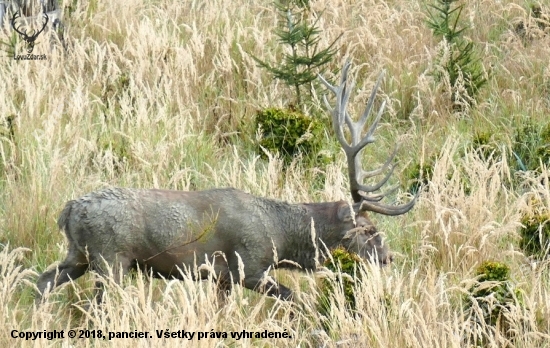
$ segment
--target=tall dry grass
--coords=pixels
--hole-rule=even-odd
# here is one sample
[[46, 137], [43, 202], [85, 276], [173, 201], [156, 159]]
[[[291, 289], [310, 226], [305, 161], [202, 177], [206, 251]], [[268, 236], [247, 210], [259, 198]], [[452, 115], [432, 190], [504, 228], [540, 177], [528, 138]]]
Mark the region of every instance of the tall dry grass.
[[[454, 114], [444, 85], [434, 80], [430, 72], [436, 69], [438, 43], [424, 24], [426, 1], [313, 1], [315, 11], [325, 10], [319, 23], [324, 28], [320, 44], [328, 44], [341, 34], [339, 51], [330, 68], [335, 72], [347, 56], [353, 59], [358, 82], [349, 112], [358, 114], [381, 68], [388, 69], [380, 95], [391, 101], [375, 143], [367, 152], [364, 163], [381, 163], [395, 140], [401, 141], [400, 167], [437, 155], [433, 178], [413, 211], [397, 218], [373, 216], [397, 256], [393, 265], [383, 269], [366, 267], [357, 289], [357, 311], [345, 310], [343, 293], [336, 292], [330, 312], [322, 318], [317, 311], [316, 275], [291, 272], [277, 275], [297, 292], [297, 300], [286, 303], [237, 288], [226, 298], [219, 298], [213, 284], [166, 280], [148, 282], [140, 276], [125, 280], [122, 287], [105, 278], [108, 290], [104, 307], [88, 303], [96, 276], [91, 275], [55, 290], [41, 307], [35, 307], [32, 296], [36, 274], [66, 254], [66, 244], [54, 221], [66, 200], [107, 185], [195, 190], [211, 187], [232, 186], [259, 195], [296, 202], [348, 199], [345, 162], [341, 153], [325, 170], [324, 182], [312, 186], [319, 170], [304, 168], [299, 161], [285, 171], [278, 159], [262, 160], [257, 156], [250, 125], [258, 108], [283, 104], [292, 99], [291, 91], [255, 65], [250, 53], [273, 62], [281, 50], [272, 31], [278, 20], [272, 6], [254, 1], [143, 1], [108, 2], [92, 1], [66, 2], [66, 50], [41, 35], [34, 52], [47, 54], [47, 61], [17, 61], [5, 58], [0, 66], [0, 170], [0, 284], [1, 344], [20, 346], [107, 346], [114, 342], [90, 339], [24, 341], [11, 338], [11, 330], [29, 331], [83, 329], [109, 331], [150, 331], [152, 339], [120, 339], [113, 343], [122, 346], [283, 346], [454, 347], [475, 346], [478, 337], [486, 337], [486, 346], [550, 347], [550, 284], [548, 262], [533, 263], [517, 248], [520, 213], [529, 209], [528, 198], [536, 193], [548, 204], [550, 191], [534, 174], [526, 174], [517, 185], [505, 156], [486, 161], [467, 145], [475, 131], [494, 132], [504, 152], [508, 151], [514, 128], [528, 120], [542, 123], [550, 112], [550, 35], [541, 35], [525, 43], [514, 32], [514, 24], [530, 17], [523, 1], [466, 1], [464, 17], [473, 29], [467, 34], [480, 45], [480, 53], [491, 77], [474, 110], [466, 117]], [[524, 294], [524, 305], [514, 304], [507, 315], [511, 323], [508, 334], [477, 322], [460, 302], [474, 280], [476, 267], [484, 260], [499, 260], [512, 266], [512, 279]], [[155, 330], [187, 331], [286, 331], [292, 339], [196, 339], [186, 343], [178, 339], [157, 339]], [[6, 131], [8, 115], [14, 117], [13, 137]], [[405, 180], [404, 171], [395, 176]]]

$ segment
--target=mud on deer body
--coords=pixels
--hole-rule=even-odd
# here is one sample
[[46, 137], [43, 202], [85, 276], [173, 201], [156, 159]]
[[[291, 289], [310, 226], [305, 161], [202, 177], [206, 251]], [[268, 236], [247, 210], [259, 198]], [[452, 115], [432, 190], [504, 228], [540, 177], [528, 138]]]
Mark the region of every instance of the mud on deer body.
[[[336, 96], [336, 103], [331, 113], [335, 132], [347, 156], [352, 204], [345, 201], [293, 204], [256, 196], [231, 188], [189, 192], [151, 189], [111, 188], [93, 192], [67, 203], [58, 220], [59, 228], [65, 231], [69, 245], [68, 254], [63, 262], [42, 274], [37, 281], [39, 299], [47, 290], [79, 277], [90, 269], [106, 276], [105, 264], [111, 266], [116, 280], [133, 268], [139, 268], [156, 276], [181, 278], [183, 266], [190, 266], [208, 261], [213, 265], [219, 284], [242, 283], [246, 288], [287, 299], [292, 296], [291, 290], [280, 284], [261, 285], [264, 274], [274, 263], [274, 247], [279, 259], [293, 262], [282, 262], [279, 267], [299, 266], [304, 270], [315, 270], [315, 254], [321, 242], [329, 248], [341, 246], [365, 259], [384, 264], [391, 262], [391, 256], [376, 228], [367, 216], [368, 211], [389, 215], [399, 215], [407, 212], [414, 206], [417, 196], [406, 204], [394, 206], [380, 203], [385, 193], [374, 194], [389, 178], [393, 170], [394, 151], [381, 168], [368, 172], [362, 170], [360, 153], [365, 146], [374, 141], [373, 134], [383, 112], [383, 105], [365, 135], [361, 136], [362, 129], [368, 119], [381, 78], [377, 81], [360, 121], [354, 122], [346, 111], [351, 89], [347, 79], [350, 63], [345, 63], [339, 87], [333, 86], [321, 78], [323, 82]], [[381, 181], [373, 185], [364, 185], [363, 180], [386, 172]], [[346, 140], [344, 125], [349, 128], [351, 143]], [[315, 228], [315, 240], [311, 234], [312, 222]], [[245, 270], [238, 272], [241, 259]]]

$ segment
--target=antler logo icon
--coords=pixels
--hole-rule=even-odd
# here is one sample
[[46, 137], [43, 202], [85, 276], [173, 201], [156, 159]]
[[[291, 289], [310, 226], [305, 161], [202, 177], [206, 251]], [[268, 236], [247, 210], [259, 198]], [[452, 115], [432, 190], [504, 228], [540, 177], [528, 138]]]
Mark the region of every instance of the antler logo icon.
[[34, 28], [31, 35], [27, 34], [27, 29], [20, 30], [21, 26], [17, 27], [15, 23], [16, 19], [21, 18], [19, 11], [14, 13], [14, 14], [11, 20], [12, 27], [21, 37], [27, 44], [27, 51], [29, 54], [33, 52], [35, 42], [39, 34], [43, 32], [49, 20], [48, 15], [43, 10], [43, 17], [44, 21], [43, 25], [41, 29], [37, 31]]

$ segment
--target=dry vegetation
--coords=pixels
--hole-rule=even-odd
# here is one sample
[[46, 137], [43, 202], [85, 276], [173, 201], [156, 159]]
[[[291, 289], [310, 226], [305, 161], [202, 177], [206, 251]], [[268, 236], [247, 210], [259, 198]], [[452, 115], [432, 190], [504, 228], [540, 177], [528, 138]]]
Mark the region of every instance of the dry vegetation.
[[[249, 127], [258, 108], [284, 105], [293, 92], [256, 66], [249, 53], [273, 62], [279, 49], [271, 31], [277, 19], [272, 6], [246, 0], [177, 1], [171, 0], [65, 1], [66, 42], [66, 52], [41, 36], [34, 53], [47, 53], [48, 61], [17, 61], [5, 58], [0, 66], [0, 242], [3, 250], [0, 254], [0, 344], [14, 346], [112, 346], [112, 342], [91, 339], [22, 341], [10, 338], [11, 330], [29, 331], [83, 329], [110, 331], [149, 331], [155, 338], [116, 340], [117, 347], [183, 346], [182, 339], [157, 339], [155, 330], [220, 331], [288, 331], [292, 339], [194, 339], [187, 346], [422, 347], [473, 347], [483, 335], [485, 347], [550, 347], [550, 264], [531, 260], [519, 250], [517, 231], [530, 198], [535, 195], [550, 209], [550, 191], [545, 171], [516, 177], [504, 155], [487, 162], [468, 145], [476, 131], [492, 132], [502, 153], [508, 153], [515, 128], [530, 119], [535, 125], [547, 121], [550, 114], [550, 34], [533, 30], [528, 41], [513, 32], [517, 22], [531, 20], [524, 1], [467, 0], [464, 17], [473, 29], [466, 34], [479, 45], [485, 66], [492, 74], [475, 107], [463, 114], [454, 114], [444, 85], [432, 79], [438, 43], [425, 24], [425, 1], [317, 0], [313, 8], [325, 11], [321, 20], [322, 42], [329, 43], [342, 33], [339, 51], [330, 68], [336, 71], [347, 56], [360, 68], [352, 113], [358, 112], [381, 68], [388, 69], [381, 93], [391, 104], [365, 163], [381, 163], [396, 139], [402, 141], [399, 170], [437, 155], [433, 178], [413, 212], [396, 218], [373, 216], [398, 258], [385, 269], [367, 268], [358, 287], [356, 312], [343, 309], [343, 293], [336, 294], [328, 319], [318, 316], [314, 274], [286, 273], [282, 281], [298, 291], [296, 302], [286, 303], [257, 295], [238, 287], [225, 299], [218, 298], [211, 283], [144, 280], [141, 276], [126, 280], [121, 287], [110, 283], [105, 306], [85, 308], [94, 283], [93, 274], [56, 290], [39, 309], [32, 303], [35, 274], [65, 255], [66, 243], [55, 222], [66, 200], [107, 185], [188, 190], [232, 186], [260, 195], [296, 202], [348, 199], [347, 174], [342, 153], [326, 169], [325, 181], [312, 186], [318, 171], [296, 164], [284, 172], [279, 159], [260, 160], [252, 141], [255, 133]], [[460, 302], [475, 279], [475, 268], [486, 259], [506, 262], [511, 268], [511, 278], [524, 295], [522, 304], [511, 305], [507, 330], [476, 323]], [[12, 116], [14, 126], [8, 129], [7, 117]], [[396, 177], [406, 180], [403, 171]]]

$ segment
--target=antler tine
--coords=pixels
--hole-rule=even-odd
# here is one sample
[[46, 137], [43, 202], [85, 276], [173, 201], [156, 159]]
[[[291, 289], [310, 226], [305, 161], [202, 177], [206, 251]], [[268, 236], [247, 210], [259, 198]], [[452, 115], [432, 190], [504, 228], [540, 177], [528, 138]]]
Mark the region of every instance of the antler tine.
[[[374, 121], [363, 138], [361, 138], [361, 132], [365, 123], [369, 117], [376, 94], [382, 79], [383, 74], [381, 74], [378, 79], [372, 91], [363, 114], [358, 122], [352, 122], [349, 126], [352, 139], [352, 143], [346, 154], [348, 159], [348, 163], [351, 192], [353, 198], [355, 202], [360, 202], [365, 196], [359, 192], [362, 191], [366, 193], [376, 191], [386, 183], [393, 171], [393, 167], [379, 183], [372, 186], [361, 184], [362, 180], [367, 177], [371, 177], [379, 174], [389, 166], [395, 155], [390, 156], [389, 160], [378, 170], [370, 172], [365, 172], [362, 168], [361, 162], [359, 154], [364, 147], [375, 140], [373, 134], [381, 118], [385, 105], [385, 101], [382, 105]], [[347, 75], [348, 69], [343, 71], [343, 81], [347, 81]], [[348, 104], [344, 104], [344, 111], [346, 114], [345, 108]]]
[[[366, 135], [362, 138], [360, 142], [354, 146], [355, 153], [352, 155], [357, 155], [365, 146], [375, 141], [375, 138], [373, 136], [374, 132], [376, 129], [383, 113], [385, 106], [386, 102], [383, 101], [376, 118], [372, 124], [369, 128]], [[355, 124], [356, 128], [354, 131], [361, 132], [362, 127], [359, 126], [360, 121]]]
[[[391, 167], [389, 171], [385, 174], [384, 178], [377, 183], [373, 185], [370, 185], [360, 184], [358, 179], [357, 187], [358, 191], [369, 192], [373, 192], [379, 190], [389, 179], [393, 173], [395, 166], [391, 164]], [[365, 177], [371, 177], [376, 175], [364, 175], [366, 174], [361, 168], [361, 173], [357, 176], [358, 178]], [[380, 171], [377, 175], [382, 173], [382, 169], [385, 167], [383, 166], [379, 168], [379, 172]], [[366, 196], [359, 194], [364, 197]]]
[[[348, 83], [347, 76], [351, 64], [349, 60], [345, 62], [345, 63], [342, 69], [342, 74], [340, 80], [340, 85], [334, 86], [324, 79], [322, 75], [317, 75], [321, 81], [336, 97], [336, 103], [334, 107], [331, 106], [327, 99], [326, 95], [322, 96], [327, 109], [331, 110], [333, 127], [339, 141], [346, 152], [350, 151], [351, 147], [357, 142], [357, 132], [354, 132], [354, 123], [350, 115], [346, 110], [346, 107], [349, 101], [350, 93], [354, 86], [354, 82]], [[345, 139], [343, 128], [343, 123], [345, 122], [351, 133], [351, 146]]]
[[369, 178], [380, 174], [387, 170], [387, 168], [391, 166], [393, 167], [393, 161], [397, 153], [399, 146], [397, 143], [391, 154], [383, 165], [376, 169], [370, 171], [366, 171], [359, 167], [360, 171], [360, 175], [358, 176], [358, 180], [362, 182], [363, 182], [365, 178]]
[[[318, 73], [318, 77], [321, 81], [329, 90], [335, 94], [337, 94], [337, 88], [324, 79], [324, 77], [319, 74]], [[333, 108], [329, 106], [329, 109], [331, 109]], [[326, 97], [325, 98], [326, 100]]]
[[[393, 173], [395, 166], [393, 163], [393, 161], [397, 153], [399, 146], [397, 143], [392, 153], [381, 167], [371, 171], [364, 171], [360, 166], [360, 162], [356, 161], [355, 165], [359, 167], [356, 170], [358, 181], [358, 189], [365, 192], [372, 192], [377, 190], [381, 188], [389, 179]], [[364, 179], [373, 177], [381, 174], [386, 171], [388, 167], [390, 168], [382, 180], [378, 183], [374, 185], [369, 185], [359, 184], [365, 180]]]
[[34, 39], [35, 38], [39, 36], [38, 35], [42, 32], [43, 32], [47, 25], [49, 21], [49, 16], [47, 14], [45, 9], [45, 5], [44, 4], [43, 11], [43, 17], [45, 20], [45, 21], [42, 28], [35, 34], [33, 34]]
[[[361, 128], [362, 128], [368, 119], [370, 115], [374, 100], [376, 96], [377, 91], [382, 80], [385, 75], [385, 70], [382, 70], [382, 71], [379, 75], [376, 83], [371, 92], [371, 94], [368, 101], [365, 109], [361, 117], [359, 122], [358, 122]], [[380, 109], [379, 114], [381, 117], [381, 112], [385, 107], [385, 102], [384, 100], [383, 105]], [[368, 129], [370, 133], [370, 130], [372, 126]]]
[[334, 86], [327, 81], [321, 75], [317, 75], [321, 81], [330, 91], [336, 95], [336, 106], [331, 107], [327, 99], [326, 94], [323, 98], [325, 104], [330, 111], [331, 109], [333, 128], [338, 140], [346, 153], [350, 151], [354, 142], [354, 136], [352, 131], [352, 144], [350, 145], [345, 138], [343, 127], [343, 123], [345, 122], [349, 129], [353, 130], [353, 122], [350, 116], [345, 109], [350, 97], [350, 92], [353, 88], [353, 84], [348, 87], [347, 74], [351, 64], [348, 60], [343, 67], [339, 86]]
[[[350, 94], [353, 89], [353, 82], [348, 82], [348, 73], [351, 65], [350, 61], [346, 61], [343, 67], [339, 86], [334, 86], [327, 82], [323, 77], [319, 76], [321, 81], [336, 97], [335, 106], [331, 108], [325, 95], [324, 102], [331, 111], [334, 130], [339, 141], [346, 154], [348, 166], [351, 195], [355, 203], [360, 205], [361, 209], [389, 215], [399, 215], [407, 212], [415, 205], [418, 195], [406, 204], [395, 206], [378, 203], [383, 198], [398, 189], [398, 185], [386, 192], [373, 195], [368, 194], [380, 189], [390, 178], [395, 168], [393, 162], [398, 150], [398, 144], [385, 162], [380, 168], [370, 171], [363, 170], [359, 154], [367, 145], [375, 141], [374, 134], [383, 114], [387, 102], [383, 101], [374, 120], [367, 129], [366, 134], [362, 137], [362, 131], [366, 122], [369, 120], [378, 89], [385, 74], [385, 69], [380, 73], [369, 97], [365, 109], [357, 122], [353, 121], [346, 108], [350, 98]], [[379, 175], [386, 172], [382, 179], [373, 185], [366, 185], [362, 183], [365, 179]], [[346, 140], [343, 128], [344, 121], [348, 127], [351, 137], [351, 144]]]
[[370, 211], [382, 214], [391, 216], [400, 215], [406, 213], [414, 207], [419, 196], [420, 191], [419, 190], [412, 200], [405, 204], [400, 205], [396, 206], [384, 204], [367, 200], [361, 201], [359, 208], [360, 211]]
[[372, 202], [377, 202], [384, 198], [386, 196], [392, 194], [397, 191], [397, 190], [399, 187], [399, 185], [395, 185], [385, 192], [373, 195], [363, 195], [364, 200], [366, 200]]
[[20, 13], [18, 11], [14, 13], [11, 20], [11, 24], [14, 30], [19, 34], [23, 36], [26, 36], [26, 28], [24, 32], [20, 31], [19, 28], [21, 28], [21, 24], [17, 27], [15, 23], [16, 19], [21, 17]]

